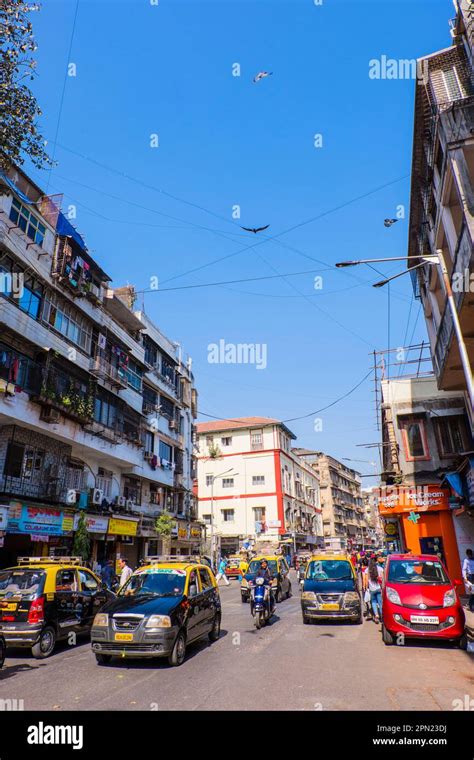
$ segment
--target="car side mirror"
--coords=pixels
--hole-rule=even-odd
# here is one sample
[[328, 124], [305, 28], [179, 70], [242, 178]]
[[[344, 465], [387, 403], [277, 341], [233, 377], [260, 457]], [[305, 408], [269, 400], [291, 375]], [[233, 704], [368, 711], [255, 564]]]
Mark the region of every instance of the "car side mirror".
[[459, 588], [464, 586], [464, 584], [462, 580], [460, 579], [454, 579], [454, 586]]

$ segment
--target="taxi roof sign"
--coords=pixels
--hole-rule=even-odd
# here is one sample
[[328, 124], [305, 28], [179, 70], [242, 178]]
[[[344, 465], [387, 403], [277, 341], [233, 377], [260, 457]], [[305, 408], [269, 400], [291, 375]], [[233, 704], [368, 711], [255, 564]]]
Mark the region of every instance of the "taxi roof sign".
[[168, 564], [173, 563], [185, 564], [190, 562], [195, 563], [201, 562], [201, 558], [196, 555], [155, 555], [146, 557], [141, 561], [141, 565], [164, 563]]
[[83, 561], [81, 557], [63, 556], [57, 556], [53, 557], [50, 556], [46, 557], [18, 557], [17, 561], [19, 565], [38, 564], [61, 564], [82, 565]]

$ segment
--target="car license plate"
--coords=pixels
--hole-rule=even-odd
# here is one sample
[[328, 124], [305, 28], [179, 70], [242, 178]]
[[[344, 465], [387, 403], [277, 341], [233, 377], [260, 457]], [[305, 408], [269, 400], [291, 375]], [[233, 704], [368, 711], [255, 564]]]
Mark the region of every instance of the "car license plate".
[[129, 633], [116, 633], [115, 636], [115, 640], [118, 641], [132, 641], [133, 639], [133, 634]]
[[439, 625], [439, 618], [434, 616], [429, 616], [411, 615], [410, 618], [411, 623], [420, 624], [426, 624]]
[[0, 611], [9, 611], [9, 612], [18, 610], [17, 609], [17, 603], [7, 603], [4, 602], [0, 603]]
[[325, 603], [320, 605], [320, 609], [325, 610], [339, 610], [339, 604], [337, 603]]

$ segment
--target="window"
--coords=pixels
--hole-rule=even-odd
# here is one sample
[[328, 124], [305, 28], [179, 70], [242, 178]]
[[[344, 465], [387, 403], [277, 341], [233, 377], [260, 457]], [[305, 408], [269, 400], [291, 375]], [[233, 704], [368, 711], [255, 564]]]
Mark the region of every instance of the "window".
[[255, 507], [253, 508], [254, 512], [254, 521], [257, 522], [265, 522], [266, 511], [266, 507]]
[[213, 436], [206, 436], [206, 444], [209, 448], [210, 447], [213, 445]]
[[200, 568], [199, 573], [201, 584], [202, 591], [210, 590], [213, 589], [213, 583], [209, 571], [205, 568]]
[[222, 481], [222, 487], [225, 488], [233, 488], [234, 486], [234, 478], [223, 478]]
[[223, 437], [222, 436], [221, 441], [222, 446], [226, 446], [227, 447], [232, 445], [232, 437]]
[[145, 450], [152, 453], [154, 452], [154, 435], [153, 433], [149, 431], [145, 431]]
[[452, 415], [444, 418], [440, 417], [433, 420], [437, 439], [439, 452], [441, 457], [445, 457], [459, 454], [467, 448], [465, 441], [466, 435], [464, 417]]
[[0, 263], [0, 272], [3, 276], [2, 281], [1, 293], [6, 297], [10, 299], [24, 312], [35, 319], [39, 317], [41, 301], [43, 292], [43, 287], [39, 281], [31, 275], [26, 275], [9, 256], [4, 256]]
[[407, 461], [429, 460], [431, 458], [429, 452], [423, 420], [410, 420], [403, 422], [401, 428], [405, 451], [405, 456]]
[[160, 458], [165, 460], [168, 462], [172, 462], [172, 447], [167, 444], [161, 440], [159, 442], [159, 454]]
[[222, 517], [224, 522], [234, 522], [234, 517], [235, 513], [234, 509], [223, 509], [222, 511], [221, 509]]
[[95, 400], [94, 418], [96, 422], [98, 422], [110, 428], [115, 429], [117, 418], [117, 409], [112, 396], [107, 396], [102, 392], [99, 393]]
[[126, 374], [127, 380], [128, 385], [139, 392], [141, 391], [142, 385], [142, 379], [143, 371], [133, 360], [129, 360], [126, 370]]
[[453, 67], [442, 72], [443, 81], [447, 95], [450, 101], [461, 99], [466, 96], [461, 83], [455, 65]]
[[257, 486], [264, 485], [265, 483], [265, 476], [263, 475], [255, 475], [253, 476], [252, 477], [252, 484], [253, 486]]
[[206, 475], [206, 486], [209, 487], [212, 485], [213, 480], [213, 476], [211, 475]]
[[64, 302], [54, 294], [48, 294], [45, 298], [42, 319], [47, 324], [89, 354], [91, 350], [92, 328], [90, 324], [79, 312], [64, 301]]
[[104, 497], [108, 499], [111, 497], [112, 489], [112, 481], [113, 473], [99, 466], [98, 470], [98, 474], [96, 480], [96, 487], [103, 491]]
[[160, 399], [161, 413], [166, 417], [170, 419], [174, 419], [175, 409], [174, 404], [166, 397], [160, 394]]
[[94, 592], [98, 590], [98, 584], [96, 580], [92, 574], [86, 571], [81, 569], [79, 571], [79, 575], [81, 586], [81, 590], [89, 591]]
[[14, 222], [34, 243], [41, 247], [44, 239], [46, 228], [32, 213], [15, 198], [13, 198], [10, 213], [10, 220]]
[[17, 478], [21, 476], [23, 460], [25, 448], [23, 444], [9, 443], [7, 450], [4, 468], [4, 475], [10, 477]]
[[158, 359], [158, 348], [149, 337], [150, 336], [145, 335], [143, 340], [144, 350], [145, 348], [144, 356], [145, 362], [150, 365], [154, 367], [156, 366]]
[[251, 441], [251, 450], [258, 450], [263, 448], [263, 432], [262, 428], [257, 430], [253, 430], [250, 435]]
[[69, 592], [78, 590], [78, 582], [76, 573], [74, 569], [64, 569], [58, 571], [56, 575], [56, 591], [69, 591]]
[[211, 525], [211, 514], [203, 514], [202, 517], [203, 520], [206, 525]]

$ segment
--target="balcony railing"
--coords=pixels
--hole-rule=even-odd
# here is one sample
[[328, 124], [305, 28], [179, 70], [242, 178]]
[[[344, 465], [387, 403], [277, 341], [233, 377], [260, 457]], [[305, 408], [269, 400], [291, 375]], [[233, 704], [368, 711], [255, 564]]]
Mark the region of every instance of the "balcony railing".
[[126, 388], [128, 384], [127, 371], [123, 368], [115, 366], [102, 357], [98, 356], [95, 357], [91, 357], [89, 369], [92, 374], [99, 378], [109, 382], [113, 385], [119, 388]]
[[63, 371], [54, 367], [50, 367], [44, 370], [44, 376], [38, 393], [35, 399], [44, 406], [50, 406], [57, 409], [63, 414], [84, 424], [93, 420], [95, 396], [95, 384], [78, 379]]

